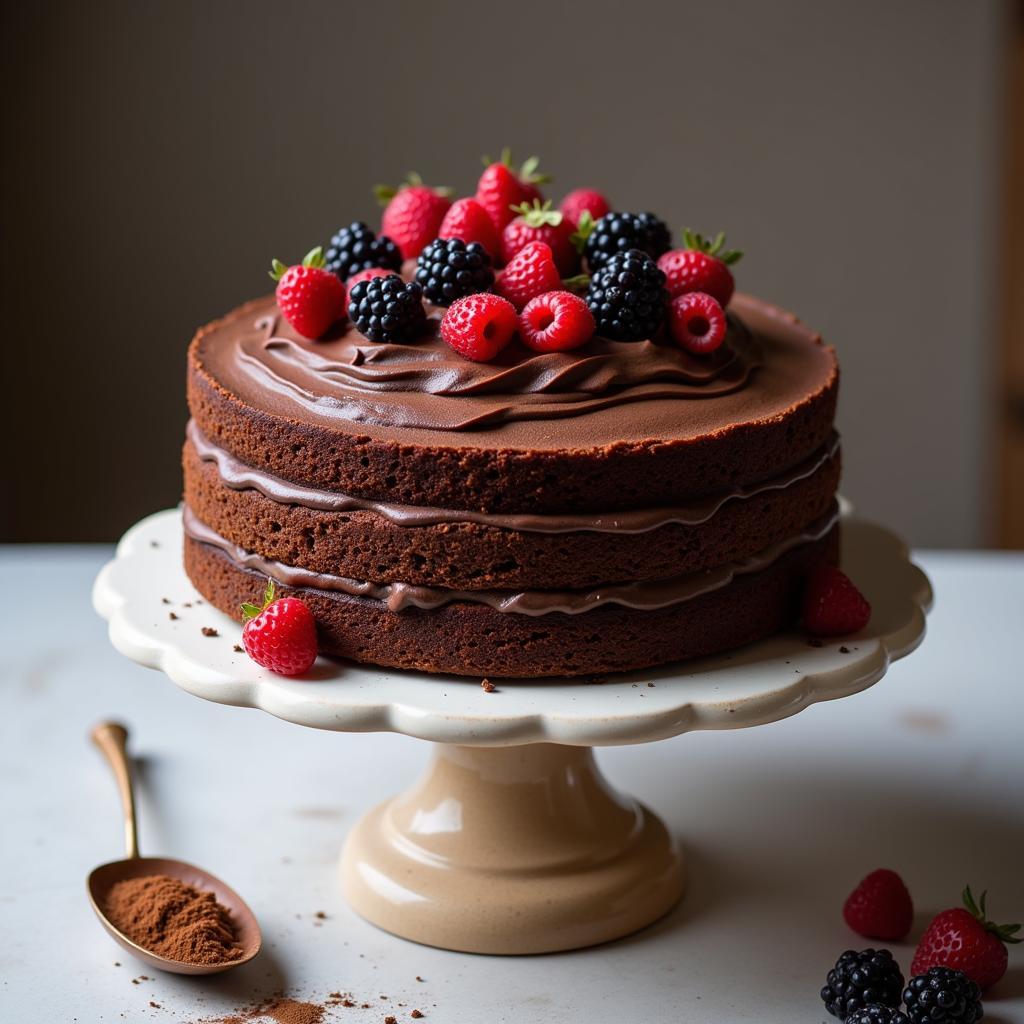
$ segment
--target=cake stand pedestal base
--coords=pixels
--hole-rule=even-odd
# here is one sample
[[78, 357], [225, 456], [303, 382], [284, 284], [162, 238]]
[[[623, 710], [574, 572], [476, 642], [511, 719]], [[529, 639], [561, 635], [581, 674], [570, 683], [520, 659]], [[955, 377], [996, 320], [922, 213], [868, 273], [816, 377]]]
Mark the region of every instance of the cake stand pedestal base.
[[658, 919], [675, 905], [684, 890], [682, 855], [663, 823], [650, 810], [613, 790], [598, 770], [591, 748], [536, 743], [509, 747], [476, 747], [436, 743], [428, 771], [414, 787], [364, 815], [349, 835], [341, 857], [342, 882], [348, 902], [362, 917], [393, 934], [432, 946], [484, 954], [535, 954], [589, 946], [627, 935]]

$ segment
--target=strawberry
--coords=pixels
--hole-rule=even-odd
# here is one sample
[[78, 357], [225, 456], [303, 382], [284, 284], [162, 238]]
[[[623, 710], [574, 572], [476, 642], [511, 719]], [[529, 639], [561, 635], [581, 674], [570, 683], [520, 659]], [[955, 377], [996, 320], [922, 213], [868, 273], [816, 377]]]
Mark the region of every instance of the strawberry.
[[737, 262], [743, 256], [739, 250], [722, 250], [726, 237], [722, 232], [712, 240], [706, 240], [701, 235], [686, 229], [683, 233], [685, 248], [668, 251], [658, 258], [658, 266], [666, 275], [668, 290], [673, 297], [686, 292], [699, 291], [712, 295], [723, 307], [729, 304], [734, 290], [734, 279], [729, 267]]
[[511, 168], [511, 151], [507, 148], [502, 151], [500, 160], [492, 162], [488, 157], [484, 157], [485, 169], [478, 182], [475, 198], [487, 212], [499, 233], [516, 216], [511, 208], [522, 204], [542, 201], [542, 197], [537, 185], [549, 180], [548, 176], [537, 174], [538, 158], [530, 157], [517, 173]]
[[543, 242], [532, 242], [523, 247], [500, 273], [495, 281], [494, 290], [512, 303], [517, 310], [521, 310], [532, 297], [562, 288], [561, 276], [554, 262], [551, 248]]
[[516, 312], [511, 303], [497, 295], [484, 292], [478, 292], [458, 299], [449, 307], [442, 320], [440, 327], [441, 337], [458, 353], [470, 360], [485, 362], [491, 360], [511, 341], [518, 324]]
[[361, 270], [346, 280], [346, 286], [350, 293], [353, 287], [362, 281], [367, 281], [377, 277], [384, 277], [394, 273], [393, 271], [377, 267]]
[[671, 301], [669, 309], [669, 326], [673, 337], [683, 349], [697, 355], [707, 355], [717, 350], [725, 339], [727, 328], [726, 316], [719, 302], [711, 295], [701, 292], [689, 292], [677, 296]]
[[551, 202], [536, 202], [532, 205], [524, 203], [514, 208], [518, 215], [506, 225], [502, 233], [501, 255], [504, 263], [509, 263], [521, 249], [532, 242], [543, 242], [550, 247], [556, 267], [563, 276], [571, 275], [577, 269], [579, 255], [573, 242], [574, 227], [562, 213], [551, 208]]
[[337, 321], [345, 317], [346, 299], [346, 288], [334, 273], [324, 269], [326, 261], [321, 247], [316, 247], [306, 255], [300, 264], [287, 267], [278, 260], [272, 260], [271, 278], [277, 282], [276, 298], [279, 309], [288, 322], [299, 334], [311, 339], [319, 338]]
[[871, 611], [870, 604], [846, 575], [835, 566], [826, 565], [818, 568], [807, 581], [802, 604], [802, 615], [805, 628], [814, 636], [826, 637], [843, 635], [856, 632], [865, 627], [870, 619]]
[[472, 198], [463, 198], [455, 201], [445, 215], [437, 236], [444, 239], [457, 238], [468, 244], [475, 242], [482, 244], [494, 261], [500, 257], [501, 251], [500, 235], [488, 213], [478, 201]]
[[377, 185], [374, 190], [378, 200], [385, 205], [381, 225], [381, 234], [388, 236], [397, 244], [404, 260], [414, 259], [428, 243], [438, 236], [438, 231], [450, 204], [448, 188], [427, 188], [418, 174], [410, 173], [406, 183], [396, 189], [389, 186]]
[[578, 224], [585, 210], [589, 215], [594, 223], [611, 211], [611, 206], [607, 199], [599, 192], [593, 189], [581, 188], [568, 193], [559, 204], [559, 208], [568, 220], [574, 224]]
[[879, 869], [872, 872], [861, 881], [846, 900], [843, 909], [844, 920], [851, 929], [864, 937], [889, 941], [900, 941], [909, 933], [913, 920], [913, 904], [909, 893], [899, 874], [887, 869]]
[[242, 605], [244, 624], [242, 634], [243, 645], [250, 658], [263, 667], [285, 676], [300, 675], [308, 671], [317, 657], [317, 637], [315, 620], [308, 606], [298, 598], [274, 598], [275, 586], [271, 579], [267, 585], [262, 606], [246, 603]]
[[578, 348], [593, 336], [596, 329], [593, 315], [584, 300], [571, 292], [560, 290], [546, 293], [532, 298], [526, 305], [519, 317], [519, 333], [525, 345], [538, 352], [563, 351]]
[[982, 989], [988, 988], [1000, 979], [1006, 972], [1008, 960], [1006, 945], [1021, 942], [1015, 935], [1021, 925], [998, 925], [986, 920], [986, 892], [982, 893], [980, 900], [976, 903], [968, 885], [962, 893], [964, 908], [947, 909], [936, 916], [928, 926], [917, 948], [911, 966], [911, 973], [915, 975], [924, 974], [930, 967], [941, 966], [962, 971]]

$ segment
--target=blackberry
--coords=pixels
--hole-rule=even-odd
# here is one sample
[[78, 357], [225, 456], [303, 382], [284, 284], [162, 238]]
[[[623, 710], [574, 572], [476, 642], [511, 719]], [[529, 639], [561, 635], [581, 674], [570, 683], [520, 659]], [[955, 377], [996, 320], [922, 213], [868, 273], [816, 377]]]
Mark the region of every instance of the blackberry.
[[632, 341], [651, 337], [661, 327], [669, 297], [665, 284], [666, 277], [648, 254], [638, 250], [629, 250], [612, 256], [592, 277], [586, 295], [586, 302], [594, 316], [598, 334], [613, 340]]
[[904, 980], [902, 973], [888, 950], [867, 949], [859, 952], [850, 950], [843, 953], [827, 976], [826, 984], [821, 991], [821, 997], [829, 1013], [843, 1020], [872, 1003], [893, 1008], [899, 1007]]
[[396, 274], [359, 282], [351, 290], [348, 309], [349, 317], [364, 336], [373, 342], [402, 343], [412, 342], [425, 332], [426, 314], [421, 300], [422, 292], [420, 285], [414, 282], [406, 283]]
[[373, 268], [399, 271], [402, 263], [401, 254], [396, 244], [386, 236], [377, 237], [373, 231], [366, 223], [357, 221], [339, 230], [332, 238], [326, 252], [326, 269], [332, 271], [344, 282], [360, 271]]
[[980, 987], [962, 971], [940, 966], [933, 966], [924, 974], [912, 977], [903, 992], [903, 998], [910, 1021], [914, 1024], [971, 1024], [983, 1017]]
[[846, 1024], [909, 1024], [908, 1019], [900, 1010], [877, 1003], [874, 1003], [855, 1011], [846, 1018]]
[[495, 277], [488, 252], [480, 243], [474, 242], [467, 244], [459, 238], [438, 238], [431, 242], [418, 256], [415, 279], [420, 285], [426, 298], [438, 306], [448, 306], [460, 297], [489, 289], [494, 282]]
[[586, 239], [585, 252], [588, 267], [591, 273], [601, 268], [613, 255], [632, 249], [641, 250], [656, 260], [671, 247], [670, 233], [665, 223], [652, 213], [611, 212], [596, 222]]

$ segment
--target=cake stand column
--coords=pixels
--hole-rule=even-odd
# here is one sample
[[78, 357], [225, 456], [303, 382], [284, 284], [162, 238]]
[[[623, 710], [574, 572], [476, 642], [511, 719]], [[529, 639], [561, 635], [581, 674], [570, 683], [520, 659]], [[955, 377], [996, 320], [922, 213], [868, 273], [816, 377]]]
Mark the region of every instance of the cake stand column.
[[683, 891], [683, 867], [679, 849], [662, 822], [648, 808], [612, 790], [599, 771], [591, 748], [543, 744], [479, 747], [436, 744], [430, 765], [416, 786], [364, 815], [349, 835], [341, 858], [342, 887], [351, 906], [368, 921], [403, 938], [448, 949], [489, 954], [534, 954], [582, 947], [624, 936], [658, 919], [677, 902]]

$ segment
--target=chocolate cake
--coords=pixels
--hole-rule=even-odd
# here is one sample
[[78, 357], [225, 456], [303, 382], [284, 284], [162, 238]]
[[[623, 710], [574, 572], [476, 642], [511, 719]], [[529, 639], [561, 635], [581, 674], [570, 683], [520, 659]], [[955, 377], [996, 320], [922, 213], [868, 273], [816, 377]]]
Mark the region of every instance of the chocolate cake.
[[188, 352], [188, 399], [192, 417], [185, 442], [185, 567], [194, 584], [214, 605], [231, 614], [262, 593], [267, 577], [308, 604], [316, 617], [321, 651], [379, 665], [487, 677], [577, 676], [645, 667], [729, 649], [758, 639], [795, 622], [802, 582], [811, 570], [837, 556], [839, 449], [833, 426], [839, 376], [833, 350], [786, 312], [741, 294], [729, 303], [726, 341], [711, 354], [695, 354], [663, 337], [619, 342], [596, 336], [574, 350], [539, 352], [514, 339], [487, 363], [468, 360], [448, 346], [437, 329], [444, 310], [429, 309], [424, 336], [409, 344], [373, 343], [345, 320], [314, 341], [291, 328], [272, 296], [247, 304], [199, 331]]

